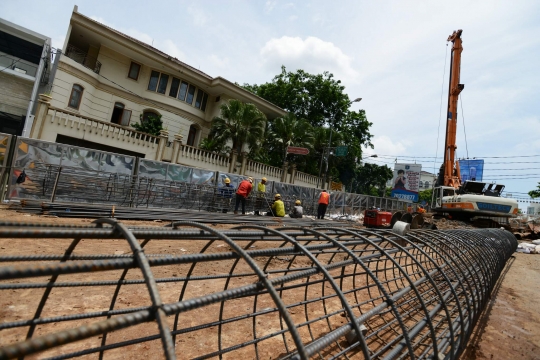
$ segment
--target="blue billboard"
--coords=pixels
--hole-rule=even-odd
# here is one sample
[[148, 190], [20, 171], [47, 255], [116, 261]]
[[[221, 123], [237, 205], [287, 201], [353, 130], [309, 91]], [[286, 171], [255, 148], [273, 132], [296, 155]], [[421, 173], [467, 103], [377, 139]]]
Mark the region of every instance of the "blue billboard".
[[466, 159], [460, 159], [458, 161], [461, 177], [462, 183], [468, 180], [473, 181], [482, 181], [484, 164], [484, 159], [472, 159], [474, 160]]

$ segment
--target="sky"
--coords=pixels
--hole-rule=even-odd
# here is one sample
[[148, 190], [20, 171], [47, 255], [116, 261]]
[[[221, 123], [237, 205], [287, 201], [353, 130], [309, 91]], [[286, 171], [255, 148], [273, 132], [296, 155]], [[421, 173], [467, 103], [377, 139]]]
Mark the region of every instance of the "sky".
[[18, 0], [3, 3], [0, 17], [50, 37], [54, 47], [62, 48], [74, 4], [79, 12], [149, 44], [214, 77], [220, 76], [237, 83], [259, 84], [271, 81], [283, 64], [289, 72], [301, 69], [314, 74], [328, 71], [341, 81], [351, 99], [362, 97], [362, 102], [351, 105], [353, 110], [364, 109], [370, 122], [374, 148], [365, 149], [366, 156], [377, 154], [370, 161], [393, 168], [393, 163], [421, 163], [425, 171], [438, 172], [444, 145], [445, 113], [447, 107], [449, 62], [451, 44], [446, 41], [454, 30], [462, 29], [463, 48], [460, 83], [465, 84], [458, 109], [457, 157], [485, 159], [484, 180], [506, 184], [506, 193], [528, 199], [527, 192], [536, 188], [540, 177], [540, 2], [534, 0], [494, 1], [419, 1], [399, 0], [377, 1], [250, 1], [246, 0], [166, 1], [70, 1], [56, 0], [51, 2]]

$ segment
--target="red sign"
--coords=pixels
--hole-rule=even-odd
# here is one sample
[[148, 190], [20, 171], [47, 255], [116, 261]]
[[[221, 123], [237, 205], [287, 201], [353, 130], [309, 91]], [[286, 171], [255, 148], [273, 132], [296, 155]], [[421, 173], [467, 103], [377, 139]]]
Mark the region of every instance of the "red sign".
[[287, 153], [295, 154], [300, 155], [305, 155], [309, 154], [309, 149], [301, 147], [296, 147], [288, 146], [287, 149]]

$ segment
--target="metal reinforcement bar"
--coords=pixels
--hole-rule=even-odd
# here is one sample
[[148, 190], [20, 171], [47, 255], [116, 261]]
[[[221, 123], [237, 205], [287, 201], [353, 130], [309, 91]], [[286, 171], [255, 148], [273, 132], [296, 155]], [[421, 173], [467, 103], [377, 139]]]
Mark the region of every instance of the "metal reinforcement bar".
[[389, 231], [322, 227], [317, 228], [283, 227], [277, 230], [257, 225], [247, 225], [218, 230], [196, 222], [175, 222], [165, 227], [130, 227], [111, 219], [102, 219], [86, 226], [55, 226], [39, 224], [0, 223], [0, 359], [20, 359], [38, 353], [40, 358], [65, 359], [88, 355], [94, 358], [167, 359], [206, 358], [363, 359], [456, 359], [461, 354], [507, 260], [518, 246], [512, 233], [497, 229], [459, 230], [415, 230], [402, 237]]

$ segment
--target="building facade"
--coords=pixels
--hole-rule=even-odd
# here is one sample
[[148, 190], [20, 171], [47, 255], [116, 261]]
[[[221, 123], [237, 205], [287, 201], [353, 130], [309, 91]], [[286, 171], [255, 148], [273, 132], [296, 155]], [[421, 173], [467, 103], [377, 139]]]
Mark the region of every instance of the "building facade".
[[220, 106], [231, 98], [255, 104], [270, 120], [285, 114], [284, 110], [221, 77], [212, 77], [153, 47], [80, 14], [75, 6], [71, 19], [51, 90], [47, 114], [49, 118], [33, 128], [32, 137], [44, 140], [134, 155], [145, 158], [161, 160], [157, 148], [158, 138], [140, 135], [131, 127], [134, 123], [144, 121], [152, 116], [160, 116], [170, 145], [175, 138], [181, 139], [184, 146], [197, 147], [201, 140], [209, 134], [212, 119], [220, 113]]
[[51, 58], [50, 49], [51, 41], [49, 37], [17, 25], [0, 18], [0, 132], [16, 135], [27, 135], [36, 109], [38, 94], [47, 90], [51, 66]]

